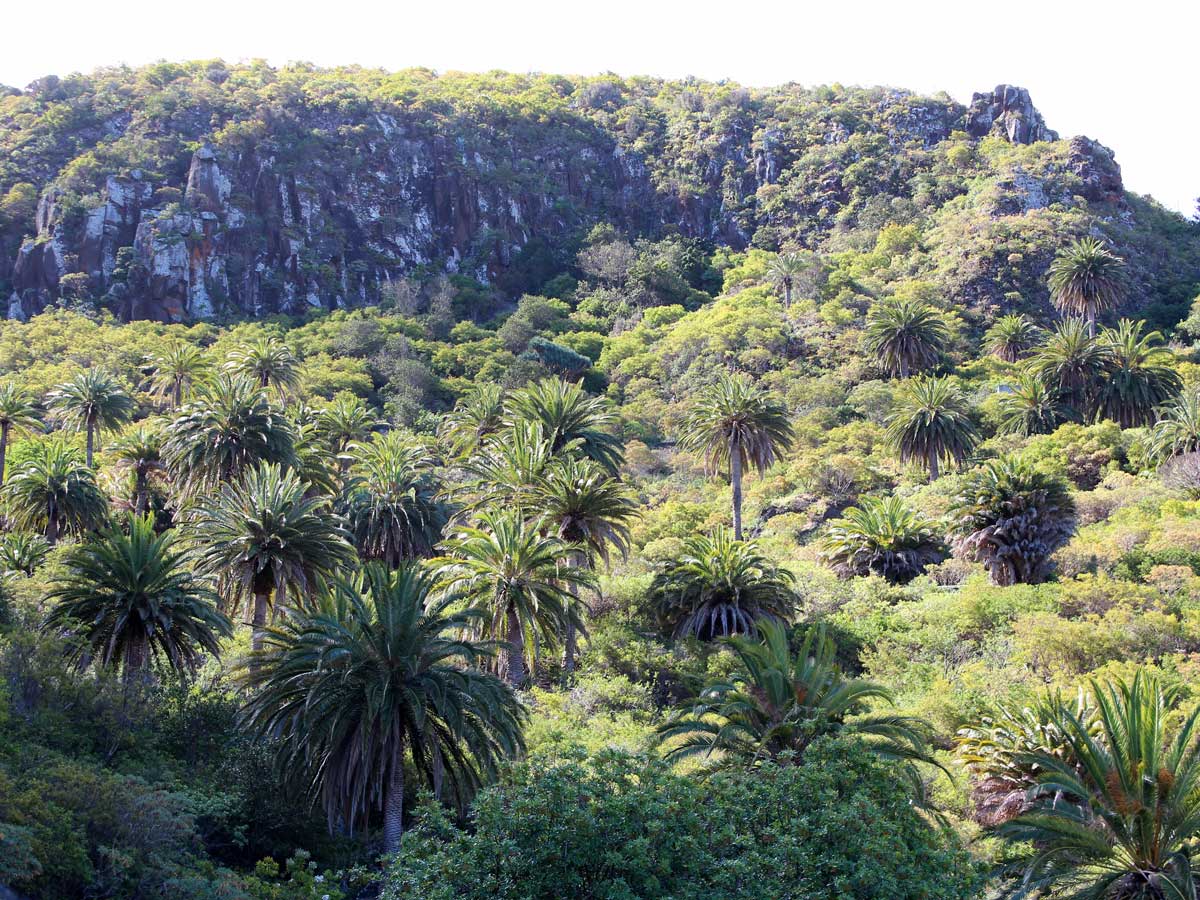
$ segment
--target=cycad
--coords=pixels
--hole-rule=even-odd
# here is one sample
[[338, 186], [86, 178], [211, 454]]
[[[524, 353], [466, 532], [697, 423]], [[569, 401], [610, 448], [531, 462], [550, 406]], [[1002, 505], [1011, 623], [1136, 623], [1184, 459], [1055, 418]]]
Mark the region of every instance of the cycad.
[[1095, 337], [1097, 315], [1115, 306], [1121, 299], [1123, 292], [1123, 260], [1109, 249], [1102, 240], [1091, 237], [1085, 237], [1072, 242], [1058, 254], [1049, 269], [1049, 284], [1053, 301], [1063, 315], [1077, 317], [1086, 322], [1089, 335]]
[[909, 509], [899, 497], [865, 497], [858, 506], [847, 509], [842, 518], [832, 522], [819, 545], [823, 558], [841, 577], [878, 575], [894, 583], [906, 583], [923, 572], [927, 566], [946, 557], [941, 540], [928, 520]]
[[201, 348], [185, 342], [176, 342], [161, 351], [148, 355], [146, 362], [150, 370], [149, 387], [154, 395], [168, 402], [172, 410], [178, 409], [188, 394], [206, 378], [211, 369], [211, 363]]
[[659, 620], [664, 629], [678, 638], [690, 635], [706, 640], [742, 633], [753, 633], [764, 620], [790, 618], [795, 605], [795, 578], [790, 572], [775, 565], [761, 551], [755, 541], [738, 541], [727, 528], [717, 528], [711, 536], [699, 535], [688, 540], [678, 558], [666, 566], [656, 577], [650, 588], [649, 597], [656, 607]]
[[1105, 354], [1103, 378], [1097, 392], [1096, 419], [1110, 418], [1125, 428], [1145, 425], [1154, 423], [1156, 409], [1179, 394], [1183, 384], [1174, 366], [1174, 355], [1161, 345], [1161, 335], [1156, 331], [1143, 334], [1144, 322], [1122, 319], [1115, 328], [1103, 330], [1099, 342]]
[[31, 394], [21, 386], [10, 381], [0, 384], [0, 486], [4, 482], [7, 448], [13, 432], [39, 433], [44, 429], [37, 406]]
[[132, 417], [134, 406], [132, 399], [118, 380], [103, 370], [89, 369], [78, 373], [69, 381], [55, 388], [48, 396], [48, 407], [60, 424], [71, 430], [86, 432], [86, 465], [92, 468], [95, 442], [100, 432], [118, 429]]
[[739, 541], [742, 537], [742, 476], [746, 466], [752, 466], [761, 473], [772, 466], [780, 456], [790, 448], [794, 435], [787, 407], [762, 388], [744, 376], [722, 374], [713, 386], [704, 390], [693, 404], [680, 431], [679, 444], [681, 448], [702, 454], [707, 468], [711, 473], [727, 469], [730, 473], [734, 535]]
[[501, 680], [478, 670], [493, 648], [461, 638], [477, 624], [476, 610], [455, 610], [453, 598], [437, 594], [430, 575], [414, 563], [392, 571], [369, 564], [359, 582], [344, 584], [293, 612], [279, 626], [268, 631], [256, 665], [244, 669], [242, 683], [249, 693], [243, 716], [252, 732], [277, 740], [279, 768], [296, 784], [319, 799], [331, 826], [365, 827], [371, 809], [383, 810], [385, 851], [396, 852], [402, 835], [406, 756], [424, 783], [439, 794], [448, 789], [462, 804], [485, 781], [495, 777], [500, 761], [523, 752], [522, 726], [525, 714], [511, 690]]
[[274, 387], [282, 397], [295, 390], [300, 384], [300, 363], [287, 346], [274, 337], [262, 337], [232, 350], [225, 365], [226, 371], [238, 376], [244, 376], [252, 379], [263, 389]]
[[579, 454], [594, 461], [610, 474], [615, 474], [624, 460], [624, 450], [620, 437], [616, 434], [617, 418], [611, 405], [605, 398], [589, 396], [579, 384], [552, 377], [514, 392], [504, 402], [504, 422], [510, 426], [520, 422], [533, 422], [539, 424], [554, 453], [564, 452], [570, 445]]
[[901, 298], [890, 298], [878, 302], [868, 314], [865, 333], [866, 346], [875, 356], [878, 364], [887, 374], [902, 378], [934, 367], [950, 340], [949, 331], [935, 309], [919, 301]]
[[1074, 412], [1060, 398], [1057, 388], [1049, 386], [1040, 378], [1029, 372], [1021, 372], [1014, 383], [1007, 386], [1007, 391], [1001, 394], [998, 401], [1000, 416], [999, 431], [1026, 436], [1053, 432], [1059, 425], [1073, 417]]
[[95, 481], [94, 471], [80, 460], [75, 450], [58, 440], [50, 440], [38, 445], [31, 455], [18, 466], [4, 487], [3, 494], [10, 519], [19, 527], [35, 529], [43, 533], [50, 544], [55, 544], [63, 533], [76, 534], [99, 527], [108, 516], [107, 500]]
[[931, 482], [939, 477], [941, 463], [948, 462], [959, 464], [972, 452], [979, 439], [978, 433], [971, 419], [964, 397], [949, 378], [917, 377], [906, 383], [888, 420], [887, 433], [902, 462], [917, 461], [929, 471]]
[[1015, 363], [1036, 346], [1041, 338], [1041, 330], [1032, 322], [1024, 316], [1017, 314], [1010, 314], [998, 318], [988, 330], [984, 340], [984, 347], [988, 353], [1005, 362]]

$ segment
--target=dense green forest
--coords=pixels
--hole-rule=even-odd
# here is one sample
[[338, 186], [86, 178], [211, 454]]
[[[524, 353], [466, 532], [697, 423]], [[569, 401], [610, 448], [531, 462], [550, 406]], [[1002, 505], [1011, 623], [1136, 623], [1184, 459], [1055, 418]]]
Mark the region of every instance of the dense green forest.
[[0, 885], [21, 898], [676, 898], [1195, 898], [1200, 797], [1200, 225], [1124, 191], [1112, 153], [1089, 139], [1058, 140], [1018, 89], [1002, 86], [965, 105], [886, 89], [773, 87], [638, 79], [377, 72], [205, 62], [107, 70], [0, 92], [0, 291], [11, 296], [0, 343]]

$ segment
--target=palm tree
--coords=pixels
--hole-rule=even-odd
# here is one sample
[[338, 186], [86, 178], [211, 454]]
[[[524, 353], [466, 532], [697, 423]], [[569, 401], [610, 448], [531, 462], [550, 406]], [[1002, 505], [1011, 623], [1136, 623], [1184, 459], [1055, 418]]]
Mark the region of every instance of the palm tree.
[[135, 482], [135, 497], [134, 510], [137, 515], [145, 515], [149, 508], [149, 487], [151, 478], [165, 471], [162, 456], [163, 434], [160, 428], [149, 425], [141, 425], [118, 439], [113, 448], [113, 456], [118, 466], [133, 474]]
[[898, 451], [902, 462], [916, 460], [928, 470], [932, 482], [939, 477], [940, 463], [944, 461], [960, 464], [971, 453], [978, 441], [978, 433], [970, 417], [963, 395], [949, 378], [925, 377], [918, 376], [905, 385], [887, 422], [887, 435]]
[[1106, 365], [1106, 351], [1087, 331], [1082, 322], [1075, 320], [1068, 320], [1061, 323], [1048, 337], [1033, 359], [1034, 370], [1047, 386], [1056, 391], [1067, 405], [1085, 418], [1091, 418], [1095, 409], [1095, 400]]
[[[637, 515], [637, 504], [630, 490], [591, 461], [570, 457], [558, 458], [532, 488], [532, 507], [539, 514], [542, 525], [563, 541], [578, 548], [567, 558], [570, 565], [592, 571], [598, 559], [608, 563], [610, 547], [625, 555], [629, 544], [629, 522]], [[565, 637], [564, 668], [567, 673], [573, 672], [576, 652], [576, 631], [573, 619], [568, 619]], [[578, 604], [578, 586], [572, 583], [568, 585], [573, 604]]]
[[351, 444], [364, 441], [379, 424], [378, 419], [370, 408], [357, 397], [347, 394], [339, 394], [332, 402], [317, 413], [316, 426], [319, 433], [328, 441], [330, 450], [338, 460], [340, 467], [344, 470], [349, 463], [349, 459], [342, 459]]
[[928, 520], [908, 508], [899, 497], [866, 497], [856, 506], [845, 511], [844, 517], [833, 522], [819, 545], [824, 560], [842, 578], [872, 574], [878, 575], [893, 583], [906, 583], [922, 573], [926, 566], [946, 558], [942, 542]]
[[338, 493], [339, 485], [336, 473], [340, 464], [330, 450], [325, 435], [320, 432], [317, 422], [303, 410], [292, 419], [293, 433], [293, 458], [290, 466], [306, 485], [309, 493], [332, 496]]
[[510, 427], [519, 422], [535, 422], [540, 424], [554, 454], [570, 450], [596, 462], [614, 476], [625, 459], [622, 441], [614, 432], [618, 421], [610, 403], [605, 398], [588, 396], [579, 383], [571, 383], [558, 378], [549, 378], [512, 393], [504, 403], [504, 422]]
[[294, 429], [285, 414], [269, 405], [256, 381], [223, 373], [200, 389], [196, 398], [184, 406], [170, 426], [162, 448], [163, 459], [178, 491], [185, 497], [195, 496], [238, 478], [247, 469], [261, 462], [291, 465], [294, 460]]
[[1041, 335], [1041, 330], [1025, 316], [1017, 314], [1010, 314], [998, 318], [988, 330], [985, 336], [984, 347], [992, 356], [1009, 363], [1015, 363], [1039, 342]]
[[150, 369], [149, 386], [152, 394], [169, 403], [172, 410], [178, 409], [186, 396], [207, 376], [212, 366], [202, 348], [183, 342], [175, 342], [160, 352], [150, 354], [146, 361]]
[[296, 389], [300, 382], [300, 363], [287, 346], [274, 337], [261, 337], [231, 351], [224, 369], [232, 374], [251, 378], [264, 390], [273, 386], [282, 397]]
[[457, 402], [453, 410], [445, 416], [439, 429], [439, 436], [453, 456], [460, 456], [470, 454], [480, 447], [486, 439], [500, 431], [503, 426], [504, 396], [503, 390], [500, 385], [488, 383], [475, 386]]
[[535, 663], [539, 647], [554, 647], [571, 620], [577, 628], [583, 626], [572, 600], [571, 588], [591, 588], [595, 582], [590, 572], [564, 564], [569, 554], [577, 551], [576, 546], [541, 534], [537, 523], [530, 523], [518, 511], [505, 509], [483, 512], [479, 528], [464, 527], [446, 543], [447, 556], [440, 561], [442, 576], [448, 589], [485, 612], [474, 633], [478, 639], [505, 641], [505, 651], [496, 669], [515, 689], [526, 681], [527, 665]]
[[1085, 237], [1074, 241], [1058, 254], [1049, 269], [1049, 283], [1052, 300], [1063, 315], [1070, 315], [1086, 320], [1089, 336], [1095, 338], [1097, 314], [1118, 305], [1123, 293], [1123, 281], [1121, 273], [1124, 262], [1099, 239]]
[[126, 680], [145, 676], [152, 658], [162, 657], [174, 671], [194, 673], [205, 653], [219, 655], [219, 639], [233, 634], [229, 620], [215, 607], [215, 594], [192, 574], [173, 530], [156, 535], [151, 518], [131, 514], [127, 521], [128, 534], [116, 527], [105, 528], [94, 539], [73, 549], [65, 561], [66, 573], [46, 597], [55, 604], [45, 622], [46, 629], [67, 629], [82, 639], [70, 649], [78, 664], [86, 667], [93, 659], [102, 667], [123, 668]]
[[1035, 583], [1045, 576], [1053, 552], [1070, 538], [1075, 526], [1075, 509], [1066, 484], [1062, 479], [1034, 469], [1028, 462], [1015, 456], [989, 461], [967, 475], [951, 508], [951, 533], [956, 553], [968, 559], [982, 563], [989, 572], [993, 584], [1004, 586], [1020, 583]]
[[739, 633], [753, 633], [762, 621], [772, 619], [786, 620], [792, 614], [796, 601], [794, 576], [788, 570], [777, 567], [761, 552], [756, 542], [735, 540], [727, 528], [718, 527], [711, 536], [697, 535], [686, 541], [679, 557], [657, 574], [647, 594], [657, 609], [660, 624], [676, 638], [693, 635], [704, 641]]
[[681, 449], [703, 453], [708, 471], [715, 472], [728, 466], [730, 473], [734, 535], [737, 540], [742, 540], [742, 470], [750, 464], [762, 474], [792, 445], [793, 433], [787, 407], [744, 376], [722, 374], [716, 383], [695, 402], [684, 423], [679, 440]]
[[15, 430], [32, 434], [41, 432], [43, 427], [35, 401], [25, 389], [10, 381], [0, 384], [0, 486], [4, 481], [7, 449], [11, 434]]
[[259, 664], [244, 669], [241, 682], [250, 693], [242, 714], [252, 733], [277, 740], [279, 769], [320, 799], [330, 826], [365, 827], [371, 808], [383, 810], [385, 852], [397, 851], [402, 837], [406, 755], [424, 783], [437, 794], [448, 784], [462, 803], [486, 780], [495, 778], [500, 760], [522, 753], [525, 712], [507, 684], [475, 668], [492, 650], [460, 636], [475, 625], [477, 612], [453, 609], [453, 598], [436, 594], [430, 575], [413, 563], [390, 572], [370, 563], [357, 584], [344, 586], [304, 605], [267, 633]]
[[1074, 411], [1061, 401], [1057, 388], [1048, 386], [1044, 380], [1029, 372], [1020, 372], [1015, 383], [1007, 386], [1007, 391], [999, 396], [1000, 419], [999, 432], [1027, 436], [1052, 432], [1063, 422], [1074, 417]]
[[697, 698], [682, 705], [678, 713], [657, 729], [670, 760], [703, 757], [708, 772], [735, 766], [800, 765], [811, 742], [827, 734], [860, 735], [871, 750], [890, 761], [929, 761], [930, 728], [918, 719], [900, 715], [868, 713], [873, 702], [893, 703], [889, 689], [868, 681], [846, 678], [835, 665], [836, 648], [821, 627], [811, 629], [799, 651], [793, 655], [784, 625], [768, 620], [760, 624], [761, 641], [739, 636], [724, 639], [736, 656], [736, 667], [731, 677], [708, 683]]
[[[485, 508], [501, 506], [507, 508], [524, 510], [530, 506], [533, 487], [538, 483], [556, 457], [551, 442], [547, 439], [542, 425], [537, 422], [520, 421], [483, 441], [474, 454], [461, 463], [467, 478], [459, 492], [465, 513], [473, 513]], [[566, 447], [569, 453], [578, 445], [572, 444]]]
[[79, 460], [77, 452], [60, 441], [52, 440], [38, 445], [30, 457], [20, 464], [4, 487], [3, 494], [10, 517], [16, 525], [41, 531], [52, 546], [64, 532], [75, 534], [99, 527], [107, 517], [108, 511], [105, 496], [96, 483], [94, 471]]
[[306, 484], [296, 474], [273, 464], [260, 464], [246, 472], [240, 481], [224, 483], [216, 493], [201, 498], [192, 511], [188, 526], [198, 545], [196, 568], [201, 573], [215, 577], [223, 598], [236, 608], [244, 603], [250, 608], [253, 629], [252, 646], [255, 651], [261, 648], [268, 610], [285, 596], [301, 597], [314, 593], [319, 579], [330, 577], [353, 565], [355, 556], [331, 510], [329, 498], [306, 495]]
[[438, 499], [439, 485], [433, 476], [434, 460], [424, 447], [414, 442], [405, 441], [399, 433], [376, 434], [370, 442], [354, 445], [356, 459], [350, 471], [344, 500], [345, 512], [353, 542], [362, 560], [380, 560], [391, 568], [398, 568], [403, 560], [431, 555], [448, 519], [447, 510]]
[[16, 573], [29, 577], [45, 560], [50, 549], [50, 543], [40, 534], [29, 531], [8, 531], [0, 537], [0, 574]]
[[1196, 730], [1200, 710], [1193, 710], [1175, 730], [1168, 725], [1179, 693], [1139, 671], [1130, 682], [1090, 683], [1096, 706], [1095, 725], [1063, 708], [1056, 723], [1069, 748], [1070, 762], [1053, 753], [1035, 752], [1029, 756], [1041, 772], [1032, 793], [1032, 808], [1000, 827], [1001, 836], [1032, 845], [1037, 849], [1025, 865], [1018, 896], [1065, 896], [1133, 900], [1137, 898], [1196, 898], [1200, 893], [1195, 868], [1200, 817], [1200, 735]]
[[891, 297], [877, 303], [868, 314], [865, 333], [866, 346], [875, 356], [880, 367], [889, 375], [907, 378], [910, 374], [931, 368], [936, 364], [950, 339], [946, 325], [933, 308], [917, 300]]
[[792, 301], [793, 289], [797, 280], [810, 265], [810, 261], [801, 254], [796, 252], [787, 252], [776, 255], [767, 265], [767, 276], [772, 285], [783, 290], [785, 309], [790, 307]]
[[1125, 428], [1154, 424], [1156, 408], [1178, 396], [1183, 383], [1174, 367], [1174, 355], [1161, 345], [1161, 335], [1156, 330], [1143, 335], [1144, 322], [1121, 319], [1116, 328], [1103, 330], [1099, 342], [1105, 354], [1104, 376], [1098, 389], [1095, 415], [1097, 419], [1110, 418]]
[[86, 466], [92, 467], [96, 436], [100, 431], [117, 429], [131, 418], [134, 408], [133, 400], [117, 380], [103, 370], [89, 369], [77, 373], [74, 378], [53, 390], [48, 397], [48, 406], [60, 423], [71, 430], [86, 431]]
[[1184, 393], [1173, 402], [1158, 411], [1158, 419], [1150, 436], [1150, 444], [1155, 457], [1160, 460], [1173, 456], [1200, 451], [1200, 389], [1193, 389]]

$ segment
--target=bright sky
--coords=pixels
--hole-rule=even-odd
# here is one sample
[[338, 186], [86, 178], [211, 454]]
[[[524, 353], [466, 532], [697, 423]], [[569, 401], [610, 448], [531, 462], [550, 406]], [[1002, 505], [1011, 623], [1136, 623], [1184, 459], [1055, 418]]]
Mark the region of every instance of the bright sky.
[[581, 74], [604, 72], [733, 80], [752, 85], [799, 83], [884, 84], [928, 92], [944, 90], [961, 102], [1002, 82], [1027, 87], [1050, 127], [1067, 136], [1085, 133], [1114, 149], [1129, 189], [1153, 195], [1167, 205], [1192, 216], [1200, 190], [1200, 112], [1196, 107], [1196, 42], [1200, 27], [1200, 4], [1193, 0], [1140, 0], [1133, 2], [1042, 0], [880, 2], [876, 0], [790, 0], [786, 2], [595, 0], [584, 4], [567, 0], [413, 0], [385, 3], [362, 0], [205, 0], [181, 4], [152, 0], [58, 0], [52, 3], [13, 2], [0, 15], [6, 40], [0, 58], [0, 83], [22, 86], [41, 75], [85, 71], [104, 65], [220, 57], [232, 61], [262, 57], [277, 64], [300, 59], [323, 65], [357, 64], [395, 69], [412, 66], [477, 71], [493, 69]]

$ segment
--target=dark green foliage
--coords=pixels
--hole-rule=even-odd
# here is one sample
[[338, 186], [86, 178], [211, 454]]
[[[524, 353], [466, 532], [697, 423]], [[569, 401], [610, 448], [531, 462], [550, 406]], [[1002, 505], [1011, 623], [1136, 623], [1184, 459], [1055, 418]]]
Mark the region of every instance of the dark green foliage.
[[107, 518], [108, 508], [106, 499], [97, 485], [93, 471], [79, 459], [79, 454], [60, 440], [49, 440], [38, 444], [30, 456], [16, 468], [4, 486], [3, 494], [14, 522], [24, 528], [40, 530], [52, 545], [64, 534], [77, 534], [85, 530], [97, 527]]
[[945, 557], [943, 544], [932, 523], [910, 510], [899, 497], [865, 497], [858, 506], [848, 509], [841, 518], [831, 524], [820, 544], [823, 559], [842, 577], [879, 575], [894, 583], [909, 582], [929, 565]]
[[876, 357], [878, 365], [888, 374], [902, 378], [934, 367], [949, 340], [949, 334], [945, 325], [932, 308], [918, 301], [903, 299], [887, 299], [874, 306], [868, 315], [865, 338], [868, 349]]
[[686, 900], [719, 897], [731, 900], [873, 900], [885, 896], [899, 900], [966, 900], [977, 896], [980, 876], [954, 838], [928, 824], [913, 808], [906, 787], [854, 742], [823, 740], [810, 747], [804, 765], [723, 773], [701, 783], [672, 773], [661, 761], [606, 753], [587, 762], [534, 763], [518, 768], [506, 782], [484, 791], [474, 804], [472, 832], [459, 831], [426, 805], [418, 829], [406, 837], [403, 855], [388, 872], [385, 899], [455, 900], [577, 896]]
[[510, 424], [520, 421], [539, 423], [552, 452], [557, 453], [574, 443], [576, 452], [594, 461], [611, 474], [615, 474], [624, 458], [621, 440], [615, 432], [617, 420], [611, 405], [604, 398], [588, 396], [580, 384], [567, 382], [560, 379], [548, 379], [508, 395], [504, 403], [505, 421]]
[[938, 479], [942, 462], [963, 463], [978, 441], [978, 433], [971, 419], [962, 393], [948, 377], [916, 377], [906, 384], [895, 407], [888, 420], [888, 435], [903, 461], [916, 461], [926, 468], [932, 481]]
[[997, 319], [985, 334], [984, 349], [996, 357], [1006, 362], [1013, 363], [1017, 361], [1037, 344], [1040, 336], [1040, 329], [1024, 316], [1015, 314], [1010, 314]]
[[1057, 255], [1050, 268], [1049, 281], [1054, 303], [1064, 315], [1076, 316], [1086, 321], [1091, 335], [1095, 336], [1095, 324], [1097, 315], [1115, 306], [1123, 294], [1122, 268], [1125, 262], [1100, 240], [1092, 237], [1084, 237], [1072, 242]]
[[1161, 345], [1161, 335], [1157, 332], [1143, 333], [1144, 323], [1121, 319], [1116, 328], [1103, 330], [1099, 340], [1105, 354], [1104, 374], [1096, 398], [1096, 418], [1110, 418], [1125, 428], [1153, 424], [1157, 408], [1177, 396], [1182, 388], [1181, 378], [1173, 367], [1173, 355]]
[[1014, 383], [1002, 388], [999, 404], [1001, 418], [999, 428], [1001, 432], [1017, 434], [1023, 437], [1053, 432], [1058, 425], [1072, 418], [1074, 412], [1062, 401], [1057, 387], [1048, 385], [1044, 380], [1029, 372], [1021, 372]]

